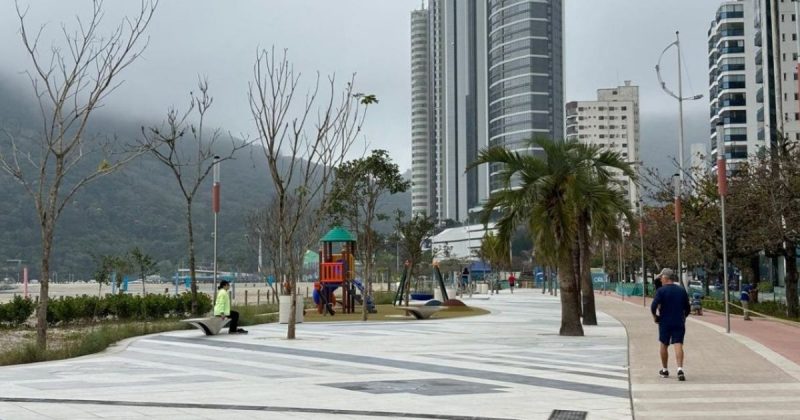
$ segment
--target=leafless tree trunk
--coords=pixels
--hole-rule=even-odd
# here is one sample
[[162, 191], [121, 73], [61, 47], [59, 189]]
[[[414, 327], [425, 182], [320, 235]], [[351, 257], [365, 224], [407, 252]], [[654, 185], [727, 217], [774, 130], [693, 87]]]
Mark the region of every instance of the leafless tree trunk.
[[[288, 274], [292, 296], [287, 335], [288, 339], [295, 339], [297, 280], [302, 255], [291, 255], [295, 252], [303, 252], [319, 238], [298, 238], [300, 224], [308, 214], [315, 214], [312, 223], [321, 224], [330, 206], [330, 189], [334, 171], [344, 161], [360, 134], [367, 105], [362, 95], [354, 91], [352, 78], [338, 94], [334, 76], [328, 78], [327, 87], [329, 98], [319, 99], [319, 76], [302, 104], [296, 104], [297, 87], [300, 77], [289, 63], [285, 51], [281, 57], [276, 57], [273, 47], [271, 53], [264, 49], [258, 53], [253, 68], [253, 79], [249, 87], [249, 103], [274, 187], [278, 210], [274, 217], [288, 262], [288, 269], [279, 274]], [[291, 244], [305, 241], [302, 251], [292, 251]], [[290, 196], [296, 201], [296, 206], [286, 206]]]
[[[47, 325], [46, 320], [51, 258], [56, 224], [65, 207], [79, 190], [87, 184], [116, 170], [140, 154], [142, 150], [124, 150], [115, 142], [86, 132], [92, 112], [121, 84], [117, 80], [121, 72], [140, 56], [148, 41], [143, 37], [156, 8], [156, 1], [143, 1], [138, 14], [123, 21], [108, 34], [98, 34], [103, 20], [102, 1], [94, 0], [90, 19], [78, 21], [78, 28], [73, 32], [62, 26], [63, 46], [55, 43], [45, 54], [41, 54], [39, 42], [45, 27], [32, 34], [26, 21], [27, 9], [23, 10], [16, 4], [22, 42], [31, 61], [32, 68], [28, 73], [35, 94], [38, 100], [42, 129], [36, 139], [18, 139], [16, 135], [6, 132], [10, 142], [0, 150], [0, 167], [22, 185], [33, 199], [39, 220], [42, 243], [39, 305], [37, 311], [37, 344], [40, 349], [47, 349]], [[96, 162], [85, 159], [94, 155]], [[33, 143], [40, 147], [29, 147]]]
[[[238, 141], [228, 134], [231, 143], [224, 148], [219, 144], [221, 137], [220, 130], [213, 130], [210, 136], [206, 137], [204, 132], [206, 116], [213, 103], [213, 99], [208, 92], [208, 82], [202, 78], [198, 83], [198, 94], [190, 93], [190, 105], [183, 114], [175, 109], [168, 110], [166, 121], [161, 127], [142, 128], [142, 135], [139, 144], [172, 172], [185, 200], [192, 301], [192, 314], [197, 314], [197, 296], [196, 263], [193, 227], [193, 209], [194, 199], [200, 187], [212, 172], [214, 167], [227, 160], [233, 159], [236, 152], [250, 146], [252, 142], [245, 140]], [[197, 124], [191, 123], [190, 117], [197, 112]]]

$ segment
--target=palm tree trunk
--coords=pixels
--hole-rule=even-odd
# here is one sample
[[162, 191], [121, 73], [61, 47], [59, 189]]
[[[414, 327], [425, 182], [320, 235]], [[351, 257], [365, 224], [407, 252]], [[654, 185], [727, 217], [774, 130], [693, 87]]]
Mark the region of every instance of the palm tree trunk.
[[796, 251], [797, 243], [793, 241], [786, 241], [785, 248], [786, 273], [785, 282], [785, 291], [787, 306], [787, 316], [794, 318], [800, 317], [800, 310], [798, 307], [798, 271], [796, 259], [797, 255]]
[[562, 307], [561, 326], [559, 331], [559, 335], [564, 336], [583, 336], [584, 334], [581, 323], [579, 306], [580, 302], [575, 280], [575, 274], [573, 270], [572, 255], [571, 251], [567, 256], [561, 258], [559, 264], [558, 279], [561, 292], [561, 303]]
[[580, 279], [582, 302], [583, 325], [597, 325], [597, 320], [592, 279], [591, 278], [590, 267], [591, 253], [590, 255], [589, 236], [586, 228], [584, 224], [579, 231], [580, 255]]

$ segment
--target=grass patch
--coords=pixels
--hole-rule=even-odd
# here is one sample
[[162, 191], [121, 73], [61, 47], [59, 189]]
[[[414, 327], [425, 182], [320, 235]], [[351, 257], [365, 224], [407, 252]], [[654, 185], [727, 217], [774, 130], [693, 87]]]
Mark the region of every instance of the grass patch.
[[48, 336], [48, 349], [42, 352], [36, 345], [35, 334], [30, 338], [0, 352], [0, 366], [66, 359], [96, 353], [106, 349], [110, 344], [132, 337], [161, 332], [186, 329], [187, 325], [176, 321], [170, 320], [168, 321], [115, 323], [99, 325], [63, 332], [59, 334], [53, 333]]
[[245, 326], [268, 323], [277, 322], [278, 318], [278, 304], [263, 304], [259, 305], [235, 306], [232, 309], [239, 312], [240, 316], [238, 325]]
[[[377, 305], [378, 314], [369, 314], [368, 321], [406, 321], [411, 320], [415, 321], [414, 317], [405, 317], [405, 313], [402, 307], [396, 307], [390, 304]], [[304, 322], [329, 322], [360, 321], [363, 317], [358, 306], [357, 313], [345, 314], [337, 312], [335, 316], [325, 316], [318, 314], [315, 308], [307, 310], [304, 318]], [[450, 307], [434, 314], [431, 318], [436, 319], [453, 318], [488, 314], [490, 311], [475, 307], [466, 307]]]
[[[27, 330], [7, 330], [2, 332], [8, 334], [17, 334], [22, 337], [19, 341], [4, 347], [0, 354], [0, 366], [56, 360], [78, 357], [103, 351], [116, 342], [133, 337], [162, 332], [194, 328], [175, 319], [147, 322], [112, 322], [69, 328], [50, 328], [48, 332], [48, 350], [40, 351], [36, 345], [35, 331]], [[265, 304], [261, 305], [237, 306], [232, 307], [240, 313], [240, 325], [252, 325], [277, 321], [278, 304]]]
[[[786, 316], [786, 305], [778, 302], [768, 301], [756, 303], [751, 303], [750, 308], [751, 312], [751, 316], [759, 316], [752, 313], [752, 311], [759, 312], [772, 317], [791, 321], [800, 322], [800, 318], [794, 318]], [[725, 309], [724, 305], [724, 301], [720, 300], [706, 298], [702, 300], [703, 308], [724, 313]], [[731, 306], [729, 308], [731, 314], [738, 315], [743, 315], [743, 311], [737, 307]], [[741, 305], [741, 302], [737, 301], [731, 301], [732, 304]]]

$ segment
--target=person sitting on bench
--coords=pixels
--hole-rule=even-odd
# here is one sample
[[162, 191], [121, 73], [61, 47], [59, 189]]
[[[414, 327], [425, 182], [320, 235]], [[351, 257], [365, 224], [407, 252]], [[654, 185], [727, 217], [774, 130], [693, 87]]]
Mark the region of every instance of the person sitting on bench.
[[219, 285], [214, 310], [214, 316], [219, 316], [223, 318], [230, 317], [231, 320], [229, 324], [229, 334], [247, 334], [247, 331], [238, 327], [239, 312], [230, 310], [230, 297], [228, 291], [230, 284], [228, 281], [222, 280]]

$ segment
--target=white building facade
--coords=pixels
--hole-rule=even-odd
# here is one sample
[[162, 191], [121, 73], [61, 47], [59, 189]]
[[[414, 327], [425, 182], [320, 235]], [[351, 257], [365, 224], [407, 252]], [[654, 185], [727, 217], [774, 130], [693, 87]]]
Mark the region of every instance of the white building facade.
[[[574, 101], [566, 104], [566, 140], [574, 140], [584, 144], [597, 146], [603, 149], [619, 153], [622, 159], [635, 165], [640, 161], [640, 135], [639, 88], [626, 81], [624, 85], [615, 88], [599, 89], [597, 93], [597, 100], [591, 101]], [[638, 187], [634, 181], [618, 172], [615, 178], [628, 197], [632, 209], [636, 209], [638, 205]]]

